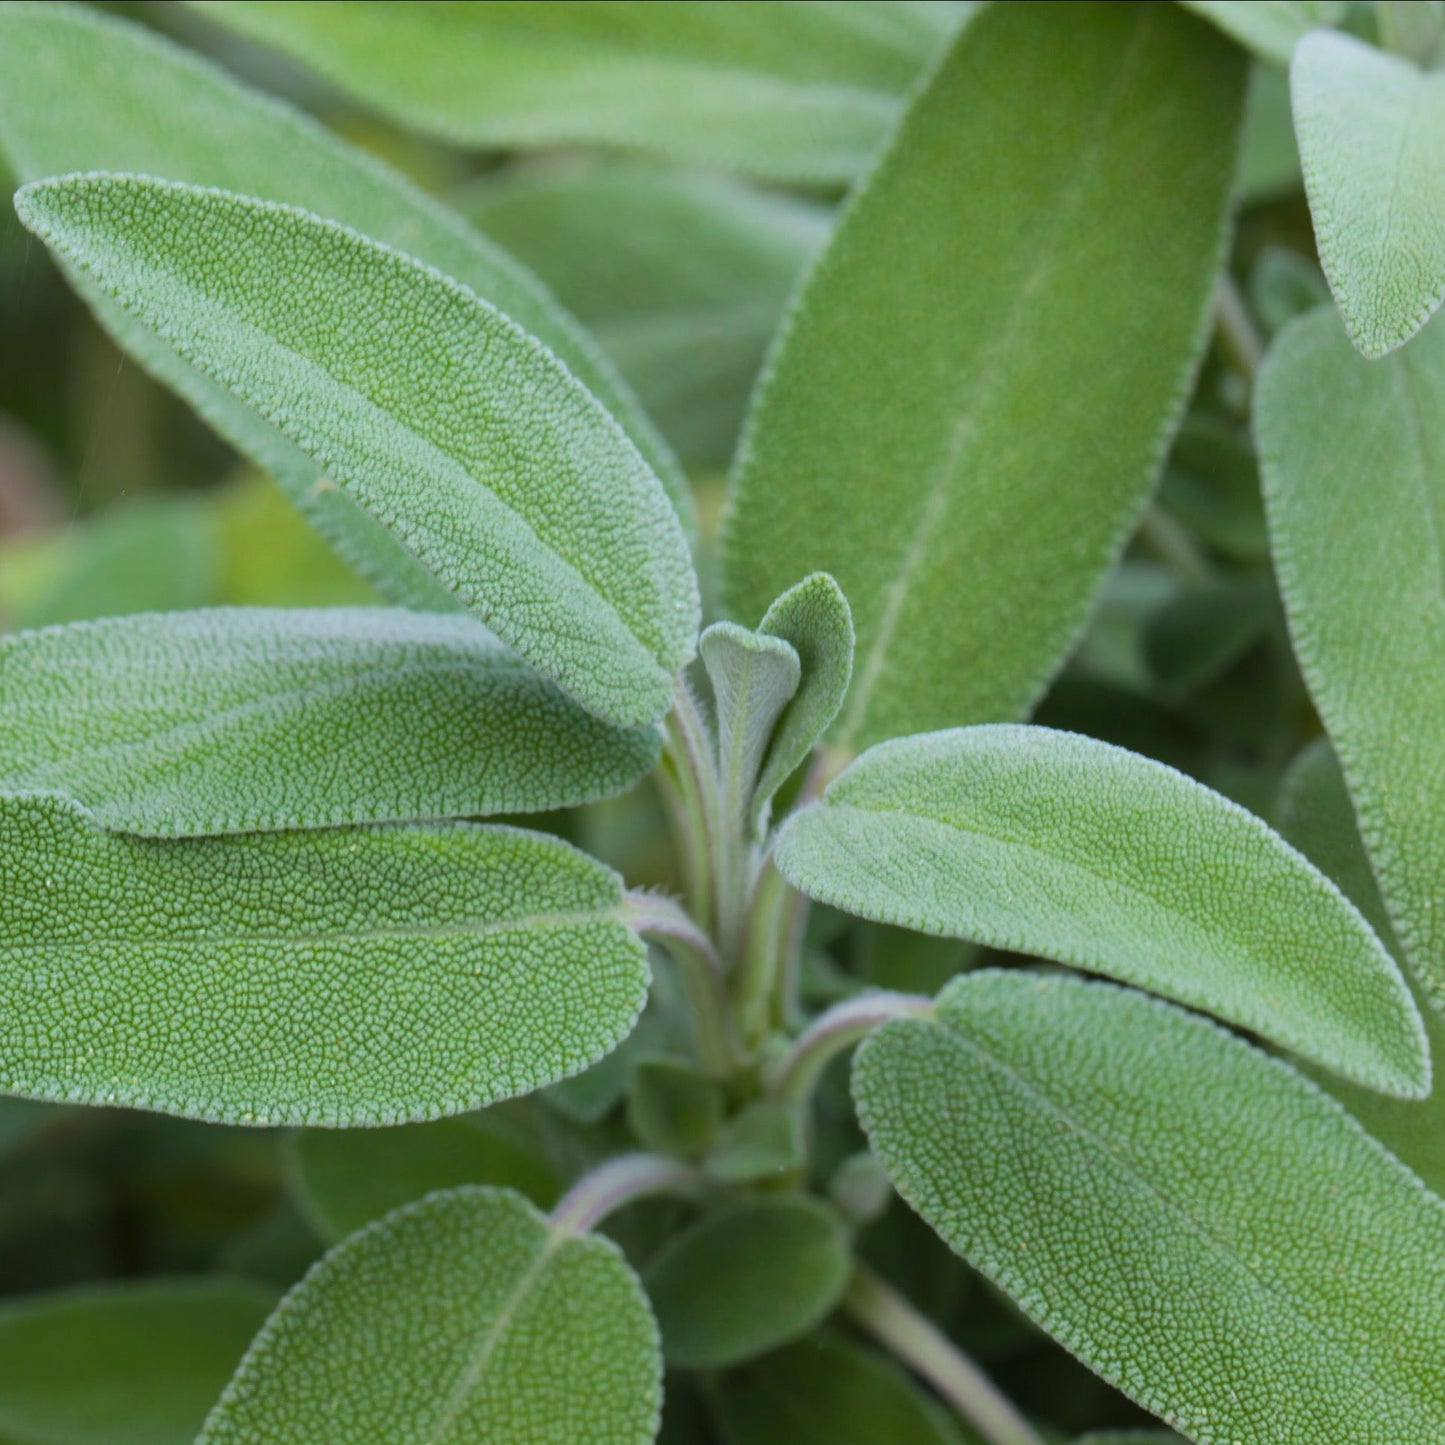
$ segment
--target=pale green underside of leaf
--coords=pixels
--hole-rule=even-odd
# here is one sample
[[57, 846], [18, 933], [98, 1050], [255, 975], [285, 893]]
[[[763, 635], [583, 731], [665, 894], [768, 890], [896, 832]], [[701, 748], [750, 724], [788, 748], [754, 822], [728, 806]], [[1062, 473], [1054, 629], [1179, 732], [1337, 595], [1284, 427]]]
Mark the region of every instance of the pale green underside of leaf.
[[[1209, 300], [1222, 248], [1243, 99], [1245, 58], [1176, 6], [993, 5], [968, 24], [851, 203], [798, 292], [756, 395], [737, 466], [724, 546], [725, 590], [732, 615], [749, 622], [805, 572], [829, 571], [849, 598], [858, 639], [857, 670], [839, 732], [861, 745], [904, 732], [1018, 716], [1031, 707], [1072, 641], [1153, 484], [1204, 342]], [[1046, 124], [1018, 124], [1019, 96], [1048, 96]], [[1140, 183], [1167, 174], [1167, 188]]]
[[[694, 520], [686, 483], [673, 457], [597, 345], [524, 268], [405, 178], [283, 102], [242, 85], [192, 52], [182, 50], [151, 31], [80, 6], [0, 4], [0, 148], [21, 181], [96, 169], [129, 170], [303, 206], [426, 261], [485, 298], [549, 347], [616, 416], [662, 480], [690, 535]], [[78, 287], [133, 357], [179, 392], [237, 448], [276, 474], [292, 498], [345, 557], [399, 602], [438, 608], [450, 597], [364, 514], [337, 491], [316, 492], [317, 466], [256, 415], [238, 406], [156, 337], [117, 311], [80, 278]]]
[[374, 1445], [392, 1441], [420, 1445], [580, 1445], [646, 1445], [655, 1437], [661, 1402], [661, 1371], [656, 1327], [636, 1278], [610, 1240], [557, 1233], [521, 1196], [494, 1189], [467, 1188], [432, 1195], [362, 1230], [329, 1253], [282, 1302], [253, 1345], [206, 1424], [197, 1445]]
[[629, 1031], [645, 999], [648, 972], [641, 943], [615, 918], [622, 891], [617, 875], [557, 839], [498, 826], [389, 827], [159, 842], [103, 833], [82, 809], [57, 797], [0, 798], [0, 852], [6, 885], [0, 969], [7, 1005], [0, 1027], [0, 1091], [56, 1101], [129, 1106], [239, 1124], [375, 1125], [461, 1112], [532, 1090], [581, 1069], [611, 1050]]
[[1184, 6], [1210, 21], [1232, 38], [1264, 59], [1286, 66], [1298, 42], [1313, 28], [1337, 24], [1347, 7], [1338, 0], [1180, 0]]
[[1337, 887], [1253, 814], [1165, 765], [1086, 737], [1021, 725], [992, 725], [897, 740], [872, 749], [829, 787], [822, 804], [794, 816], [784, 829], [775, 857], [780, 871], [810, 896], [863, 917], [1047, 958], [1136, 984], [1247, 1027], [1375, 1089], [1414, 1097], [1429, 1091], [1430, 1067], [1421, 1020], [1393, 960]]
[[1319, 32], [1300, 42], [1291, 65], [1292, 104], [1308, 198], [1322, 265], [1352, 342], [1363, 355], [1376, 360], [1410, 340], [1445, 299], [1445, 74], [1426, 74], [1410, 63], [1343, 34]]
[[595, 714], [620, 725], [653, 722], [671, 701], [671, 675], [692, 655], [699, 609], [697, 583], [677, 517], [650, 468], [605, 410], [547, 350], [489, 305], [427, 266], [309, 213], [232, 194], [138, 177], [97, 175], [34, 183], [16, 197], [25, 224], [137, 320], [295, 443], [441, 583], [529, 661]]
[[1300, 1075], [1204, 1020], [1111, 984], [985, 972], [960, 980], [941, 994], [936, 1022], [889, 1023], [862, 1045], [855, 1063], [854, 1088], [864, 1128], [902, 1194], [945, 1241], [1009, 1293], [1038, 1323], [1104, 1378], [1201, 1445], [1277, 1445], [1281, 1442], [1349, 1442], [1353, 1445], [1435, 1445], [1445, 1434], [1445, 1207], [1334, 1103]]
[[1275, 341], [1258, 382], [1256, 424], [1276, 568], [1300, 665], [1343, 765], [1369, 854], [1406, 957], [1437, 1006], [1445, 1007], [1445, 911], [1438, 907], [1445, 865], [1445, 632], [1445, 324], [1436, 321], [1400, 353], [1371, 364], [1354, 353], [1336, 316], [1326, 307], [1291, 324]]
[[8, 1445], [189, 1445], [250, 1342], [275, 1304], [275, 1293], [262, 1285], [213, 1278], [95, 1285], [10, 1301], [0, 1311], [0, 1435]]
[[665, 0], [612, 0], [584, 5], [377, 3], [270, 4], [197, 4], [206, 15], [302, 60], [346, 93], [393, 120], [453, 144], [488, 148], [582, 143], [649, 151], [781, 180], [846, 181], [862, 167], [897, 115], [899, 96], [969, 7], [947, 4], [897, 6], [870, 0], [800, 5], [772, 0], [744, 5], [703, 5]]
[[483, 183], [460, 205], [469, 219], [535, 271], [569, 309], [587, 325], [684, 461], [693, 467], [726, 468], [734, 450], [747, 399], [795, 278], [828, 235], [833, 217], [829, 208], [725, 176], [614, 160], [582, 166], [517, 169]]
[[108, 620], [26, 633], [0, 640], [0, 792], [59, 792], [82, 803], [108, 829], [168, 837], [536, 811], [568, 806], [624, 790], [654, 766], [660, 749], [656, 731], [612, 729], [570, 701], [470, 619], [383, 609], [279, 610], [237, 608]]

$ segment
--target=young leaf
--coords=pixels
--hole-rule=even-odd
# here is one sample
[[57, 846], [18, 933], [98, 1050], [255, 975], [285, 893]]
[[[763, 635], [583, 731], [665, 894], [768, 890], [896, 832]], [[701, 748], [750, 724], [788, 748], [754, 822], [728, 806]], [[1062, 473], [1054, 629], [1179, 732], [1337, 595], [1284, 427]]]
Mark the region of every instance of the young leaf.
[[312, 66], [343, 91], [397, 122], [454, 144], [486, 148], [584, 143], [647, 150], [780, 180], [846, 181], [862, 167], [894, 119], [900, 95], [964, 11], [954, 4], [895, 5], [869, 0], [822, 4], [761, 3], [721, 6], [629, 0], [575, 6], [530, 2], [502, 6], [417, 3], [270, 4], [229, 2], [195, 7], [253, 39], [274, 45]]
[[[680, 469], [605, 356], [528, 272], [403, 176], [327, 131], [298, 110], [239, 83], [195, 54], [172, 45], [155, 32], [82, 6], [19, 3], [0, 8], [0, 148], [22, 181], [97, 169], [138, 172], [302, 206], [426, 261], [493, 304], [551, 349], [618, 419], [661, 479], [689, 531], [692, 526], [691, 501]], [[108, 304], [81, 279], [80, 288], [133, 356], [186, 398], [239, 449], [275, 473], [291, 497], [340, 550], [399, 602], [435, 606], [447, 596], [379, 527], [335, 489], [318, 489], [319, 468], [256, 413], [237, 405], [217, 386], [186, 365], [165, 343]]]
[[166, 837], [545, 810], [625, 790], [655, 764], [659, 746], [655, 731], [614, 729], [582, 710], [469, 619], [376, 608], [299, 611], [232, 609], [147, 616], [72, 625], [0, 639], [0, 792], [61, 792], [86, 806], [106, 828]]
[[839, 1221], [830, 1209], [804, 1196], [777, 1196], [735, 1204], [706, 1217], [670, 1240], [649, 1264], [643, 1279], [661, 1328], [664, 1354], [671, 1365], [694, 1369], [722, 1368], [767, 1352], [810, 1331], [834, 1308], [843, 1293], [851, 1267], [848, 1245]]
[[959, 980], [940, 996], [936, 1020], [889, 1023], [860, 1046], [853, 1087], [864, 1127], [903, 1196], [951, 1246], [1011, 1295], [1041, 1326], [1104, 1378], [1201, 1445], [1294, 1440], [1431, 1445], [1445, 1437], [1445, 1379], [1437, 1367], [1445, 1340], [1445, 1207], [1335, 1103], [1295, 1072], [1208, 1022], [1135, 992], [1102, 983], [994, 971]]
[[975, 1445], [977, 1437], [955, 1422], [941, 1405], [911, 1383], [902, 1371], [879, 1355], [825, 1335], [793, 1345], [722, 1376], [712, 1394], [712, 1405], [726, 1445], [899, 1445]]
[[[1242, 55], [1175, 6], [993, 5], [968, 24], [850, 205], [796, 298], [754, 402], [734, 478], [735, 493], [725, 536], [725, 588], [733, 615], [751, 620], [805, 570], [827, 570], [848, 595], [860, 653], [841, 733], [860, 744], [911, 731], [1019, 715], [1032, 705], [1075, 635], [1154, 481], [1202, 346], [1229, 201], [1246, 71]], [[1019, 125], [1020, 96], [1048, 97], [1048, 124]], [[1167, 189], [1139, 184], [1152, 174], [1169, 174]]]
[[795, 815], [784, 828], [775, 858], [781, 871], [809, 896], [864, 917], [1055, 960], [1136, 984], [1252, 1029], [1375, 1089], [1413, 1097], [1429, 1092], [1430, 1066], [1421, 1023], [1406, 985], [1386, 950], [1338, 889], [1257, 817], [1167, 766], [1092, 739], [1036, 727], [996, 724], [904, 739], [872, 748], [829, 787], [823, 804]]
[[553, 1169], [489, 1112], [383, 1129], [302, 1130], [291, 1137], [292, 1176], [300, 1204], [325, 1238], [336, 1241], [399, 1207], [438, 1190], [473, 1184], [509, 1188], [547, 1209], [555, 1203], [559, 1185]]
[[219, 1279], [107, 1283], [8, 1301], [0, 1310], [0, 1437], [9, 1445], [189, 1445], [251, 1340], [275, 1304], [275, 1293], [259, 1285]]
[[560, 1232], [520, 1196], [486, 1187], [437, 1193], [391, 1214], [335, 1247], [290, 1293], [259, 1335], [209, 1418], [196, 1445], [316, 1445], [320, 1442], [443, 1441], [527, 1441], [531, 1445], [649, 1445], [656, 1433], [662, 1397], [656, 1326], [636, 1279], [611, 1241]]
[[1294, 322], [1274, 342], [1259, 380], [1255, 414], [1275, 562], [1299, 662], [1344, 767], [1366, 844], [1406, 957], [1438, 1006], [1445, 1007], [1445, 915], [1435, 906], [1445, 868], [1445, 842], [1439, 824], [1445, 805], [1445, 609], [1439, 526], [1445, 502], [1445, 322], [1430, 325], [1406, 350], [1371, 364], [1354, 353], [1336, 317], [1327, 308]]
[[797, 693], [783, 710], [775, 728], [754, 793], [755, 822], [759, 822], [772, 797], [823, 736], [841, 708], [850, 685], [855, 641], [851, 613], [846, 598], [831, 576], [817, 572], [793, 586], [768, 608], [758, 632], [788, 641], [801, 661], [801, 679]]
[[721, 1086], [688, 1062], [666, 1057], [652, 1057], [639, 1062], [630, 1082], [627, 1113], [628, 1123], [636, 1138], [650, 1150], [690, 1159], [703, 1153], [715, 1137], [726, 1113], [726, 1099]]
[[57, 797], [0, 797], [0, 853], [7, 890], [0, 967], [7, 1005], [0, 1031], [0, 1089], [29, 1097], [154, 1109], [212, 1121], [251, 1124], [377, 1125], [475, 1109], [577, 1071], [615, 1047], [643, 1006], [647, 977], [643, 946], [615, 917], [622, 895], [617, 875], [556, 839], [499, 826], [396, 827], [158, 842], [103, 833], [83, 810]]
[[614, 161], [584, 168], [521, 170], [489, 180], [469, 195], [462, 209], [482, 230], [531, 267], [596, 337], [685, 462], [694, 467], [725, 468], [732, 455], [751, 388], [796, 276], [827, 237], [833, 216], [826, 207], [723, 176]]
[[419, 262], [294, 208], [147, 178], [94, 175], [31, 184], [16, 196], [22, 220], [115, 302], [290, 439], [444, 585], [531, 663], [606, 722], [651, 723], [668, 707], [674, 672], [692, 656], [698, 615], [697, 584], [677, 517], [650, 469], [614, 421], [549, 351], [484, 302]]
[[1235, 40], [1266, 60], [1287, 66], [1298, 42], [1314, 28], [1337, 24], [1344, 16], [1347, 6], [1339, 0], [1181, 0], [1185, 7], [1206, 18]]
[[1364, 356], [1376, 360], [1408, 342], [1445, 300], [1445, 106], [1445, 75], [1423, 73], [1418, 67], [1346, 35], [1320, 31], [1301, 41], [1291, 65], [1292, 105], [1308, 197], [1322, 265], [1352, 342]]

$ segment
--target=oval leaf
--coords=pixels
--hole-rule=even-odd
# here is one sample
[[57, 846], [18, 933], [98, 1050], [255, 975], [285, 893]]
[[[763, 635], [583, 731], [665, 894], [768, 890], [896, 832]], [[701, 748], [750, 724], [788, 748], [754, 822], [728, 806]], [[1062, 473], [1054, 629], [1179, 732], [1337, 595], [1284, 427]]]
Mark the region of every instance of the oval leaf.
[[1334, 885], [1253, 814], [1166, 766], [1093, 739], [1041, 728], [999, 724], [898, 740], [872, 749], [829, 787], [825, 803], [790, 819], [778, 847], [777, 864], [790, 881], [813, 897], [864, 917], [1043, 957], [1125, 980], [1242, 1024], [1371, 1087], [1414, 1097], [1429, 1092], [1430, 1070], [1421, 1021], [1398, 969], [1369, 927]]
[[0, 1437], [12, 1445], [190, 1445], [216, 1398], [275, 1303], [275, 1293], [256, 1284], [211, 1279], [88, 1286], [9, 1302], [0, 1310]]
[[1038, 1323], [1099, 1374], [1201, 1445], [1257, 1445], [1286, 1440], [1435, 1445], [1445, 1434], [1445, 1206], [1308, 1080], [1204, 1020], [1115, 985], [986, 972], [956, 982], [940, 996], [936, 1022], [889, 1023], [861, 1045], [853, 1085], [865, 1130], [902, 1194], [948, 1244], [1005, 1289]]
[[526, 1442], [530, 1445], [649, 1445], [656, 1433], [662, 1398], [656, 1326], [635, 1277], [611, 1241], [558, 1232], [520, 1196], [495, 1189], [469, 1188], [440, 1193], [397, 1211], [343, 1242], [312, 1269], [267, 1322], [207, 1422], [197, 1445], [308, 1445], [391, 1441]]
[[677, 517], [651, 470], [611, 417], [550, 352], [490, 306], [427, 266], [308, 213], [235, 195], [142, 178], [98, 175], [31, 184], [16, 196], [23, 221], [121, 307], [287, 436], [446, 587], [531, 663], [604, 720], [626, 725], [653, 722], [669, 705], [673, 673], [692, 656], [698, 617], [697, 584]]
[[[992, 5], [968, 25], [856, 195], [797, 295], [756, 397], [739, 458], [725, 543], [725, 592], [734, 615], [749, 622], [804, 571], [827, 570], [847, 594], [857, 632], [857, 671], [839, 731], [860, 744], [927, 728], [1017, 716], [1030, 708], [1075, 636], [1153, 484], [1205, 338], [1209, 300], [1222, 251], [1244, 87], [1244, 57], [1176, 6]], [[1018, 125], [1019, 96], [1048, 96], [1048, 124]], [[1144, 175], [1169, 175], [1167, 188], [1139, 184]]]
[[[662, 480], [687, 527], [692, 525], [691, 501], [680, 468], [596, 344], [525, 269], [396, 171], [329, 132], [300, 111], [238, 82], [203, 59], [141, 26], [79, 6], [17, 3], [0, 8], [0, 149], [20, 180], [101, 169], [138, 172], [298, 205], [424, 260], [486, 299], [549, 347], [619, 420]], [[184, 396], [241, 451], [274, 472], [293, 500], [346, 557], [399, 602], [436, 607], [448, 595], [377, 525], [336, 489], [316, 491], [320, 470], [269, 424], [184, 363], [160, 338], [123, 315], [79, 277], [81, 289], [132, 356]]]
[[626, 789], [654, 765], [660, 747], [654, 731], [612, 729], [575, 705], [469, 619], [382, 609], [295, 610], [229, 609], [109, 620], [28, 633], [0, 640], [0, 792], [55, 791], [78, 800], [108, 828], [160, 838], [542, 810], [571, 805]]
[[1400, 354], [1369, 364], [1353, 352], [1336, 316], [1326, 308], [1292, 323], [1273, 344], [1259, 380], [1256, 418], [1275, 564], [1301, 669], [1342, 762], [1369, 853], [1407, 959], [1439, 1007], [1445, 1007], [1445, 909], [1435, 907], [1445, 873], [1445, 839], [1439, 824], [1445, 809], [1445, 577], [1440, 526], [1445, 507], [1445, 323], [1434, 323]]
[[7, 888], [0, 968], [7, 1004], [0, 1030], [0, 1090], [55, 1101], [131, 1106], [239, 1124], [383, 1124], [459, 1112], [532, 1090], [596, 1061], [627, 1034], [643, 1003], [648, 977], [642, 945], [615, 917], [623, 894], [617, 875], [558, 840], [509, 828], [460, 825], [247, 835], [181, 842], [157, 842], [103, 833], [82, 809], [57, 797], [0, 798], [0, 854]]
[[721, 1368], [765, 1353], [812, 1330], [839, 1303], [852, 1267], [847, 1241], [835, 1214], [815, 1200], [794, 1196], [759, 1199], [726, 1207], [672, 1238], [651, 1261], [643, 1278], [661, 1328], [665, 1356], [671, 1365], [694, 1369]]
[[1342, 34], [1322, 30], [1306, 37], [1297, 47], [1291, 67], [1292, 104], [1306, 186], [1321, 262], [1352, 342], [1362, 354], [1374, 360], [1405, 344], [1445, 301], [1445, 83], [1445, 74], [1427, 74], [1411, 63]]

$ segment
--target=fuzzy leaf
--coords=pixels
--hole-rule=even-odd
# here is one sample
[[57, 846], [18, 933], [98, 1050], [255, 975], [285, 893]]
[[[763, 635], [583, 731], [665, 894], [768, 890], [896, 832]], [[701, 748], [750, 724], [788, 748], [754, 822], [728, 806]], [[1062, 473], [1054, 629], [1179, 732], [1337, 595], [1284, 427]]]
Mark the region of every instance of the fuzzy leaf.
[[1200, 1018], [1116, 985], [993, 971], [958, 980], [939, 997], [937, 1020], [887, 1024], [860, 1047], [853, 1072], [863, 1126], [903, 1196], [952, 1248], [1001, 1286], [1046, 1330], [1099, 1374], [1200, 1445], [1270, 1445], [1287, 1440], [1432, 1445], [1445, 1435], [1445, 1207], [1335, 1103], [1293, 1070]]
[[840, 710], [850, 685], [855, 641], [851, 613], [846, 598], [831, 576], [817, 572], [789, 589], [770, 606], [758, 629], [763, 635], [780, 637], [790, 644], [801, 661], [801, 680], [796, 694], [784, 708], [772, 736], [754, 794], [758, 820], [777, 791], [821, 739]]
[[[797, 295], [755, 399], [734, 477], [735, 497], [724, 539], [726, 594], [734, 616], [751, 620], [804, 571], [827, 570], [847, 594], [858, 636], [857, 671], [839, 732], [860, 745], [905, 732], [1020, 715], [1032, 705], [1073, 639], [1153, 484], [1202, 346], [1231, 188], [1245, 77], [1245, 59], [1176, 6], [992, 5], [970, 23], [910, 110], [882, 160], [859, 189]], [[1018, 124], [1019, 96], [1048, 96], [1048, 124]], [[1157, 173], [1171, 177], [1167, 189], [1139, 183]]]
[[1259, 380], [1256, 420], [1276, 569], [1301, 667], [1343, 764], [1366, 844], [1406, 957], [1437, 1005], [1445, 1009], [1445, 912], [1435, 907], [1445, 872], [1445, 842], [1439, 824], [1445, 804], [1445, 600], [1440, 527], [1445, 501], [1445, 323], [1432, 324], [1406, 351], [1369, 364], [1353, 352], [1337, 317], [1326, 308], [1290, 324], [1272, 346]]
[[352, 1445], [385, 1441], [522, 1442], [532, 1445], [646, 1445], [655, 1438], [662, 1396], [656, 1328], [636, 1279], [611, 1241], [561, 1233], [520, 1196], [496, 1189], [468, 1188], [430, 1195], [351, 1236], [314, 1267], [265, 1325], [209, 1419], [196, 1445]]
[[656, 732], [613, 729], [576, 706], [469, 619], [382, 609], [275, 610], [229, 609], [99, 621], [0, 639], [0, 792], [55, 791], [78, 800], [109, 829], [165, 837], [546, 810], [624, 790], [651, 768], [659, 752]]
[[[0, 149], [21, 180], [95, 169], [139, 172], [298, 205], [427, 261], [492, 303], [548, 346], [616, 416], [660, 477], [688, 529], [694, 524], [688, 487], [674, 459], [594, 341], [555, 303], [535, 277], [407, 179], [279, 100], [244, 86], [192, 52], [178, 48], [153, 31], [83, 6], [16, 3], [0, 7]], [[71, 276], [103, 321], [141, 364], [179, 392], [238, 449], [275, 474], [291, 497], [343, 555], [399, 602], [438, 609], [450, 598], [379, 526], [336, 489], [319, 488], [320, 469], [267, 422], [182, 361], [158, 336], [125, 315], [72, 271]]]
[[617, 875], [557, 839], [498, 826], [391, 827], [159, 842], [103, 833], [83, 810], [57, 797], [0, 798], [0, 858], [7, 887], [0, 967], [7, 1003], [0, 1034], [0, 1090], [46, 1100], [137, 1107], [234, 1124], [376, 1125], [475, 1109], [577, 1071], [617, 1046], [641, 1009], [648, 979], [643, 947], [615, 916], [623, 894]]
[[1406, 343], [1445, 301], [1445, 87], [1445, 75], [1425, 73], [1412, 64], [1343, 34], [1319, 32], [1301, 41], [1291, 65], [1292, 104], [1306, 186], [1321, 262], [1352, 342], [1364, 356], [1376, 360]]
[[295, 1190], [307, 1216], [327, 1239], [336, 1241], [399, 1207], [435, 1191], [466, 1185], [489, 1185], [513, 1190], [547, 1209], [556, 1201], [559, 1183], [553, 1171], [520, 1136], [487, 1112], [381, 1129], [305, 1129], [292, 1136], [290, 1159]]
[[94, 175], [31, 184], [16, 196], [21, 220], [111, 298], [297, 444], [446, 587], [531, 663], [604, 720], [624, 725], [655, 721], [671, 700], [672, 674], [692, 656], [698, 613], [697, 584], [677, 517], [647, 464], [607, 413], [548, 350], [491, 307], [428, 267], [305, 212], [244, 197], [146, 178]]
[[101, 1284], [8, 1301], [0, 1311], [0, 1437], [9, 1445], [190, 1445], [215, 1399], [275, 1303], [275, 1293], [257, 1284], [210, 1279]]
[[771, 0], [741, 6], [626, 0], [584, 5], [387, 3], [272, 4], [232, 0], [195, 7], [252, 39], [276, 46], [313, 67], [341, 90], [395, 121], [453, 144], [485, 148], [583, 143], [646, 150], [781, 180], [844, 181], [862, 167], [896, 116], [899, 96], [967, 8], [951, 4], [895, 5], [866, 0], [800, 6]]
[[1241, 1024], [1375, 1089], [1417, 1097], [1429, 1091], [1430, 1067], [1422, 1025], [1403, 978], [1377, 938], [1337, 888], [1257, 817], [1171, 768], [1093, 739], [1036, 727], [999, 724], [903, 739], [871, 749], [830, 786], [823, 803], [790, 819], [777, 849], [777, 867], [811, 897], [865, 917], [1046, 958], [1124, 980]]
[[664, 1354], [671, 1365], [692, 1369], [722, 1368], [765, 1353], [812, 1330], [838, 1304], [852, 1269], [847, 1240], [835, 1215], [826, 1206], [802, 1196], [778, 1196], [737, 1203], [704, 1218], [667, 1242], [648, 1264], [643, 1279], [661, 1328]]
[[1298, 42], [1314, 28], [1336, 24], [1344, 17], [1346, 6], [1339, 0], [1181, 0], [1185, 7], [1206, 18], [1235, 40], [1266, 60], [1287, 66]]

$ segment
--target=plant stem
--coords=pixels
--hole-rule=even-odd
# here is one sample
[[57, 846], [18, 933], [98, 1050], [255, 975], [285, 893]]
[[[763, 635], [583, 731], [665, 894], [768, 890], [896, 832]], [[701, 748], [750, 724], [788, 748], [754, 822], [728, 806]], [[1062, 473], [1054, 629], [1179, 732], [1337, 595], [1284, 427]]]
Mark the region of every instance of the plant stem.
[[579, 1234], [589, 1231], [607, 1217], [635, 1199], [664, 1193], [695, 1197], [704, 1187], [703, 1177], [689, 1165], [657, 1155], [636, 1152], [608, 1160], [581, 1178], [556, 1205], [549, 1218], [554, 1230]]
[[881, 1278], [861, 1266], [856, 1272], [844, 1300], [845, 1310], [871, 1335], [929, 1382], [992, 1445], [1043, 1445], [1040, 1437], [1016, 1407], [998, 1390], [982, 1369], [961, 1352], [941, 1331]]
[[1188, 532], [1169, 514], [1156, 503], [1147, 510], [1140, 526], [1140, 536], [1160, 560], [1172, 567], [1187, 581], [1200, 582], [1209, 580], [1212, 574], [1211, 568], [1201, 556]]
[[1220, 279], [1215, 298], [1215, 307], [1220, 339], [1231, 360], [1252, 387], [1264, 355], [1264, 344], [1235, 282], [1226, 274]]
[[676, 965], [689, 1002], [700, 1057], [705, 1070], [715, 1077], [727, 1079], [739, 1067], [743, 1057], [732, 1022], [732, 1013], [722, 978], [722, 964], [709, 937], [677, 903], [662, 895], [632, 891], [626, 895], [621, 912], [622, 921], [639, 934], [665, 948]]
[[857, 1043], [877, 1026], [894, 1019], [929, 1017], [933, 1011], [933, 1001], [925, 997], [895, 992], [879, 991], [861, 995], [833, 1006], [817, 1018], [777, 1063], [769, 1078], [769, 1091], [781, 1101], [797, 1104], [805, 1103], [827, 1063], [839, 1053]]
[[786, 972], [791, 973], [790, 958], [800, 943], [798, 925], [808, 902], [777, 870], [769, 854], [757, 873], [749, 902], [746, 940], [740, 974], [735, 982], [736, 1013], [743, 1038], [750, 1047], [759, 1043], [773, 1023], [787, 1025], [787, 1017], [776, 1008], [778, 980]]
[[681, 814], [688, 841], [685, 851], [689, 864], [690, 904], [703, 929], [714, 929], [718, 921], [714, 889], [725, 862], [724, 821], [711, 731], [685, 678], [679, 676], [676, 681], [674, 705], [666, 720], [665, 742], [681, 804]]

